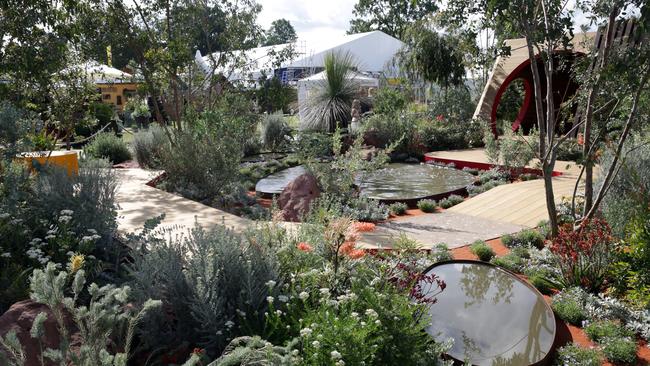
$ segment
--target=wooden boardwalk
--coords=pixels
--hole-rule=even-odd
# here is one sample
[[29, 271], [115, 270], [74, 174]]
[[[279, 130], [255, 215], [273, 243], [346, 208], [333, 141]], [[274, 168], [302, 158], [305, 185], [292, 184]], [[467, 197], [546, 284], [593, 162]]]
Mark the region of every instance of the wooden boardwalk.
[[[530, 227], [535, 227], [540, 221], [548, 219], [545, 197], [544, 181], [541, 179], [530, 181], [513, 183], [497, 187], [490, 190], [449, 209], [452, 212], [479, 217], [500, 222]], [[558, 161], [554, 169], [563, 175], [552, 178], [556, 202], [560, 202], [563, 197], [571, 197], [580, 169], [574, 162]], [[488, 160], [483, 149], [470, 149], [472, 150], [435, 152], [426, 155], [447, 159], [487, 163]], [[530, 167], [535, 167], [535, 163], [531, 162]]]

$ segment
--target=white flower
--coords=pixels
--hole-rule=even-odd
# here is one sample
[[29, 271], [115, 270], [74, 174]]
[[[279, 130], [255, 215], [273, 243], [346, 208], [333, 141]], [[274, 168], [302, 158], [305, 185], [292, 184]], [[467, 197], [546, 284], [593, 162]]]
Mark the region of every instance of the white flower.
[[2, 213], [1, 215], [0, 213], [0, 219], [5, 219], [11, 216], [9, 215], [11, 214], [6, 213]]
[[9, 252], [4, 252], [6, 253], [2, 253], [2, 255], [0, 255], [1, 257], [6, 258], [11, 258], [11, 253]]
[[346, 363], [342, 360], [338, 360], [335, 365], [338, 366], [344, 366], [345, 364]]
[[302, 337], [306, 337], [310, 335], [311, 335], [312, 331], [311, 329], [307, 327], [300, 330], [300, 334]]
[[352, 312], [351, 315], [353, 318], [357, 319], [359, 316], [360, 315], [356, 312]]
[[299, 294], [299, 298], [304, 301], [308, 298], [309, 298], [309, 293], [308, 293], [304, 291]]
[[312, 345], [315, 348], [319, 348], [320, 346], [320, 342], [318, 341], [314, 341], [313, 340]]
[[276, 310], [276, 315], [281, 316], [283, 313], [281, 310]]
[[46, 240], [55, 239], [56, 237], [56, 235], [50, 234], [48, 235], [47, 235], [43, 238]]
[[330, 352], [331, 356], [331, 357], [333, 360], [337, 360], [341, 359], [342, 355], [337, 351], [335, 350]]
[[270, 296], [268, 296], [267, 299], [268, 303], [272, 304], [274, 301], [274, 297]]
[[92, 234], [97, 234], [97, 231], [94, 229], [87, 229], [88, 232]]
[[59, 222], [66, 224], [72, 220], [72, 217], [70, 216], [60, 216], [58, 219]]
[[224, 324], [226, 327], [230, 329], [231, 328], [236, 324], [234, 322], [229, 320], [230, 321], [225, 322], [225, 324]]
[[378, 319], [376, 320], [375, 321], [376, 326], [377, 325], [381, 325], [381, 321]]
[[289, 298], [287, 296], [283, 295], [279, 295], [278, 298], [279, 301], [285, 303], [289, 301]]
[[328, 288], [323, 288], [319, 289], [319, 290], [322, 296], [323, 295], [329, 295], [329, 291], [330, 292]]
[[367, 309], [365, 312], [366, 315], [372, 318], [376, 318], [378, 316], [377, 312], [373, 309]]
[[94, 240], [95, 239], [91, 236], [83, 236], [81, 240], [82, 243], [93, 242]]
[[70, 216], [74, 214], [74, 211], [65, 209], [60, 211], [60, 215], [65, 216]]
[[269, 287], [274, 287], [276, 285], [276, 281], [270, 280], [265, 284]]
[[247, 316], [245, 315], [247, 314], [239, 309], [236, 309], [236, 313], [240, 316], [243, 317]]

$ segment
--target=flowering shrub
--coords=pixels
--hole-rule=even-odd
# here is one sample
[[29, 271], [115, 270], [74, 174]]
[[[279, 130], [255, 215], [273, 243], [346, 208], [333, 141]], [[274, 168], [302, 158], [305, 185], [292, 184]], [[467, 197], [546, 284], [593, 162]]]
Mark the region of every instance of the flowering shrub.
[[606, 222], [600, 219], [595, 219], [584, 223], [575, 230], [570, 225], [563, 225], [557, 237], [553, 239], [550, 248], [555, 257], [555, 263], [561, 272], [563, 285], [567, 287], [574, 286], [581, 286], [591, 292], [597, 292], [602, 289], [607, 279], [614, 258], [612, 254], [612, 239], [609, 227]]

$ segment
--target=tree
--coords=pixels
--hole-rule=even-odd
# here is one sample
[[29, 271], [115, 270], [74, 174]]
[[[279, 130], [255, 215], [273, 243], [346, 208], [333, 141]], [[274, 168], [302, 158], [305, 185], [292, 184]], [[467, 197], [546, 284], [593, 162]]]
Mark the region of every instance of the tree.
[[413, 23], [425, 17], [438, 10], [437, 2], [432, 0], [423, 0], [419, 1], [407, 0], [361, 0], [354, 6], [353, 15], [348, 32], [350, 34], [379, 30], [396, 38], [403, 39], [405, 31]]
[[281, 44], [290, 43], [296, 41], [297, 37], [296, 31], [289, 21], [285, 19], [279, 19], [274, 21], [273, 21], [270, 27], [265, 34], [264, 46], [269, 46]]
[[[476, 16], [492, 21], [482, 23], [500, 29], [506, 29], [509, 34], [515, 34], [525, 39], [534, 83], [534, 97], [539, 137], [536, 153], [541, 165], [543, 174], [547, 207], [552, 234], [557, 235], [558, 225], [552, 174], [561, 144], [585, 122], [579, 120], [565, 135], [557, 136], [556, 131], [561, 119], [562, 106], [555, 106], [553, 95], [553, 77], [556, 66], [557, 50], [563, 50], [569, 46], [573, 31], [573, 9], [568, 8], [566, 2], [558, 0], [454, 0], [449, 3], [448, 13], [457, 24], [461, 24]], [[638, 118], [639, 97], [646, 88], [650, 69], [647, 46], [643, 44], [647, 38], [647, 26], [648, 8], [643, 2], [634, 0], [612, 2], [603, 0], [596, 3], [601, 9], [608, 4], [616, 6], [620, 4], [635, 5], [641, 9], [642, 19], [636, 33], [633, 38], [645, 40], [637, 46], [626, 49], [637, 57], [623, 57], [627, 62], [609, 71], [615, 70], [612, 81], [625, 86], [627, 93], [621, 101], [625, 107], [613, 115], [617, 117], [621, 133], [615, 145], [615, 156], [619, 156], [631, 127]], [[600, 199], [606, 192], [606, 188], [616, 170], [616, 159], [606, 175], [604, 184], [599, 193]], [[589, 210], [588, 216], [595, 214], [598, 203], [598, 198]], [[599, 111], [609, 114], [611, 109], [605, 108]], [[595, 75], [600, 74], [605, 68], [595, 71]], [[510, 51], [503, 48], [505, 55]], [[543, 84], [547, 90], [543, 94]], [[542, 81], [542, 72], [546, 80]]]
[[417, 22], [405, 32], [405, 39], [406, 46], [399, 52], [398, 57], [401, 66], [409, 75], [412, 80], [420, 78], [428, 82], [436, 83], [446, 90], [449, 86], [462, 84], [465, 74], [463, 56], [457, 48], [458, 40], [448, 35], [441, 35], [427, 26], [426, 22]]

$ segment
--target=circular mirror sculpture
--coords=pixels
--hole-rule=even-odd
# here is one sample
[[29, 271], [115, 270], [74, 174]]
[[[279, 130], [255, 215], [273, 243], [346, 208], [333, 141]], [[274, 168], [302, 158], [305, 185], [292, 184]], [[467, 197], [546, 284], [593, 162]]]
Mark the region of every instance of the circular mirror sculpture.
[[358, 183], [362, 196], [383, 201], [408, 201], [445, 195], [461, 190], [475, 181], [474, 176], [464, 171], [427, 164], [414, 164], [394, 163], [372, 173], [359, 178]]
[[299, 176], [307, 172], [307, 171], [302, 165], [282, 170], [270, 175], [269, 176], [258, 181], [255, 188], [255, 191], [263, 195], [273, 195], [280, 194], [289, 183]]
[[[543, 362], [552, 349], [556, 328], [553, 312], [541, 294], [531, 286], [511, 273], [490, 264], [473, 261], [450, 261], [437, 264], [429, 268], [425, 273], [438, 275], [446, 284], [444, 291], [436, 296], [437, 302], [430, 306], [429, 311], [431, 323], [426, 332], [439, 341], [451, 338], [454, 342], [448, 355], [460, 361], [468, 360], [472, 365], [491, 365], [512, 366], [533, 365]], [[423, 284], [425, 295], [429, 285]]]

